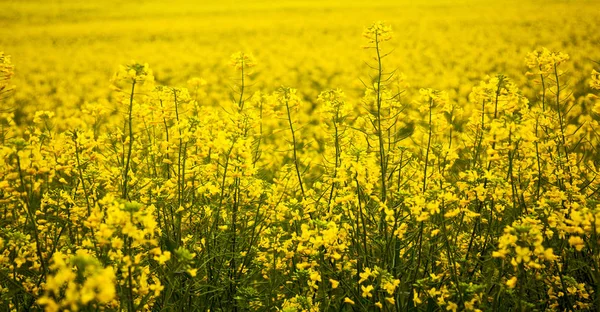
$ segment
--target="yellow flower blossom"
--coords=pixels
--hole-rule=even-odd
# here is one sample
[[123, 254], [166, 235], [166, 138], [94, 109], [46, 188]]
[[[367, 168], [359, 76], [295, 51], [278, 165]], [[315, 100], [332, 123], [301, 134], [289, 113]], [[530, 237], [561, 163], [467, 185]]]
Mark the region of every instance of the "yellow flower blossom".
[[510, 288], [515, 288], [517, 281], [517, 277], [513, 276], [513, 277], [506, 281], [506, 285]]
[[569, 245], [573, 247], [578, 251], [581, 251], [585, 246], [585, 244], [582, 238], [578, 236], [571, 236], [568, 241]]
[[372, 297], [372, 295], [371, 293], [374, 289], [373, 285], [370, 285], [366, 286], [361, 286], [361, 288], [362, 294], [361, 292], [362, 297], [368, 298]]

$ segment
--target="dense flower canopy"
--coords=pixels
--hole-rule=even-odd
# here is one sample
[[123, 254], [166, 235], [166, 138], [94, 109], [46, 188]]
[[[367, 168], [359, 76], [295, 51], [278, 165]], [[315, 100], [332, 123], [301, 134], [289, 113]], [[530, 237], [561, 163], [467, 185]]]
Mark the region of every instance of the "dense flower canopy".
[[[600, 306], [600, 239], [600, 87], [597, 10], [587, 1], [536, 3], [451, 2], [440, 0], [419, 4], [398, 1], [364, 4], [351, 0], [340, 6], [332, 1], [264, 4], [256, 3], [194, 5], [182, 0], [169, 5], [151, 1], [117, 7], [66, 2], [36, 7], [11, 2], [0, 14], [13, 31], [0, 30], [0, 104], [0, 309], [10, 311], [38, 310], [53, 311], [420, 311], [595, 310]], [[45, 9], [54, 5], [71, 13], [52, 17]], [[60, 54], [66, 43], [80, 48], [69, 58]], [[109, 45], [103, 38], [119, 39]]]

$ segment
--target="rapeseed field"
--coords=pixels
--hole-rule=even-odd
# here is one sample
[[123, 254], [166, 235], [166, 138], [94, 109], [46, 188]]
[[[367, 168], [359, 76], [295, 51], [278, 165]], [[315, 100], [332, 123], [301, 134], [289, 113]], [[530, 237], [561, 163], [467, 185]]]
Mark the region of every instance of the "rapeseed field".
[[591, 0], [321, 1], [200, 1], [0, 0], [0, 311], [600, 311], [600, 2]]

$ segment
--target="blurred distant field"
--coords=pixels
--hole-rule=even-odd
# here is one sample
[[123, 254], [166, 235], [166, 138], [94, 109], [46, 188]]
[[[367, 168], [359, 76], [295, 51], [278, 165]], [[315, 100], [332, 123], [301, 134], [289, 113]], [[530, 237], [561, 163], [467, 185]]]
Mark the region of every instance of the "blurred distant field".
[[255, 82], [258, 89], [273, 88], [283, 84], [297, 87], [304, 95], [314, 99], [321, 88], [340, 87], [349, 92], [362, 89], [359, 79], [367, 68], [363, 62], [368, 58], [362, 48], [362, 27], [375, 20], [383, 20], [393, 26], [396, 35], [389, 47], [395, 51], [388, 61], [388, 68], [397, 68], [416, 89], [424, 86], [455, 92], [466, 98], [471, 85], [487, 74], [504, 73], [522, 82], [525, 70], [523, 60], [527, 52], [541, 46], [570, 53], [572, 69], [590, 71], [592, 64], [589, 59], [600, 59], [600, 42], [598, 1], [490, 1], [486, 0], [434, 1], [187, 1], [59, 1], [25, 1], [1, 1], [0, 22], [0, 46], [12, 56], [18, 69], [14, 79], [16, 84], [21, 86], [15, 97], [21, 105], [42, 108], [75, 105], [83, 100], [94, 100], [106, 94], [111, 76], [117, 65], [132, 60], [147, 62], [154, 68], [157, 82], [180, 85], [193, 76], [204, 77], [213, 91], [227, 90], [229, 76], [226, 63], [230, 54], [239, 50], [252, 52], [260, 62]]

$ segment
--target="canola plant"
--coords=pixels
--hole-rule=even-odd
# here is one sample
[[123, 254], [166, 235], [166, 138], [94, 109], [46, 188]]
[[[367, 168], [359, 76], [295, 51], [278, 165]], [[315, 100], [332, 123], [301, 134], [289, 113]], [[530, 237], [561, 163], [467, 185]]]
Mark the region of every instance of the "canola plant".
[[216, 3], [139, 1], [124, 4], [110, 1], [2, 2], [0, 18], [0, 149], [0, 308], [9, 311], [539, 311], [600, 310], [600, 85], [600, 12], [596, 1], [384, 1], [284, 1], [276, 2]]

